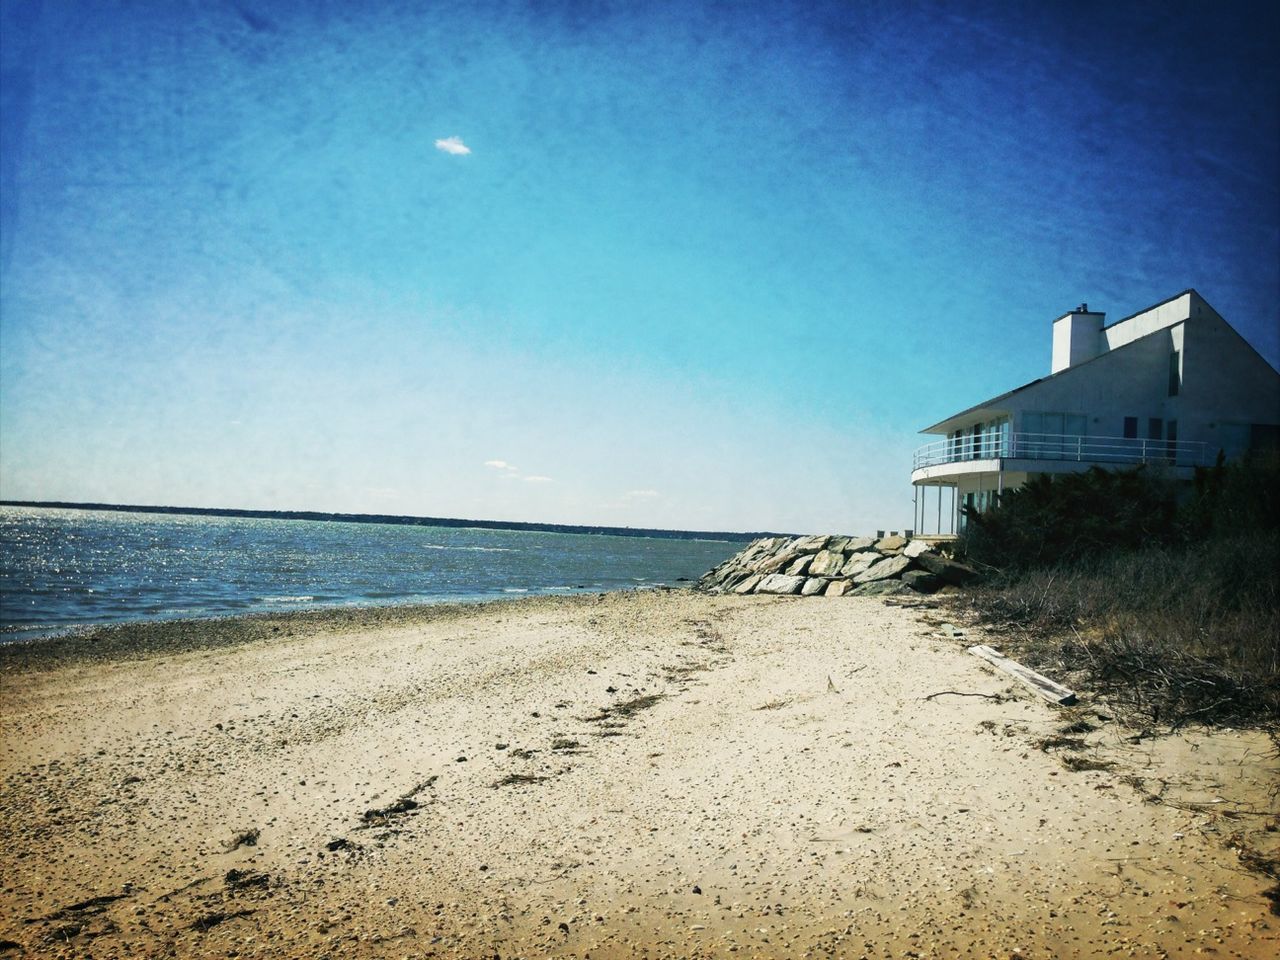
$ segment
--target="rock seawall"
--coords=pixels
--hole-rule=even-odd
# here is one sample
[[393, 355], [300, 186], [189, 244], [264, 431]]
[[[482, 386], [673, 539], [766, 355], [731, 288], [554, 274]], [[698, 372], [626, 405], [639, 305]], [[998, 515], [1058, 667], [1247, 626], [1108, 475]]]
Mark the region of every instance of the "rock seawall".
[[884, 595], [911, 591], [930, 594], [948, 585], [961, 586], [978, 578], [974, 569], [940, 554], [930, 542], [893, 535], [879, 538], [832, 535], [760, 538], [698, 580], [697, 589], [715, 593], [829, 596]]

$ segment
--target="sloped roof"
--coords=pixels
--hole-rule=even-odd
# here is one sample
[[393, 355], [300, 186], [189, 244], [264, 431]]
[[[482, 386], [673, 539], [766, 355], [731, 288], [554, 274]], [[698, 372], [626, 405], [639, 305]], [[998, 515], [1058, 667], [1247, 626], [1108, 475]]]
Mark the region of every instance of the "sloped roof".
[[947, 417], [930, 427], [923, 429], [919, 432], [924, 434], [937, 433], [946, 433], [947, 431], [941, 428], [955, 420], [964, 419], [970, 419], [974, 415], [989, 409], [993, 412], [1000, 412], [1005, 400], [1034, 386], [1067, 372], [1071, 367], [1056, 374], [1037, 379]]

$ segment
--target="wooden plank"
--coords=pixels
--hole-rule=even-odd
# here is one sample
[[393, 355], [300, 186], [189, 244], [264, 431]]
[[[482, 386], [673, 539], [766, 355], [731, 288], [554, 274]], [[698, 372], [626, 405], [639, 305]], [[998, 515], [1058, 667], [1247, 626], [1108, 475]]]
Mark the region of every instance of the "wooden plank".
[[1047, 700], [1057, 705], [1069, 705], [1076, 702], [1076, 696], [1073, 691], [1006, 657], [991, 647], [983, 644], [968, 648], [968, 652], [987, 661], [999, 669], [1013, 676]]

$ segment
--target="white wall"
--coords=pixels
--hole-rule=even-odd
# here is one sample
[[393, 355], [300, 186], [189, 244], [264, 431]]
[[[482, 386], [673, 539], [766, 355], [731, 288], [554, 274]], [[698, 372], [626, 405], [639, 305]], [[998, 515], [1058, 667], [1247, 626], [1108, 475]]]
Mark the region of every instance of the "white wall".
[[1179, 439], [1203, 441], [1211, 446], [1210, 456], [1223, 447], [1229, 456], [1236, 454], [1230, 424], [1280, 424], [1280, 375], [1210, 307], [1200, 317], [1186, 325], [1181, 398], [1184, 418], [1179, 427]]
[[1085, 415], [1088, 436], [1122, 437], [1124, 416], [1137, 416], [1140, 420], [1139, 435], [1144, 437], [1148, 418], [1177, 419], [1179, 397], [1167, 397], [1169, 353], [1182, 342], [1181, 328], [1176, 328], [1126, 347], [1122, 352], [1104, 354], [1087, 363], [1067, 369], [1058, 375], [1030, 386], [1009, 399], [1015, 432], [1025, 432], [1024, 413], [1030, 411]]
[[1102, 331], [1103, 349], [1111, 350], [1159, 330], [1211, 310], [1195, 291], [1189, 291], [1169, 301], [1111, 326]]

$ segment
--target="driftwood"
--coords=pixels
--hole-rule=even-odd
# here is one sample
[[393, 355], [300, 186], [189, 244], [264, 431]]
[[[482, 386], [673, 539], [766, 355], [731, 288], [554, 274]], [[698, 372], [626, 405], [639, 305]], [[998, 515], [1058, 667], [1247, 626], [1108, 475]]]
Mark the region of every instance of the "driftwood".
[[1076, 696], [1073, 691], [1008, 658], [989, 646], [977, 645], [969, 648], [968, 652], [987, 661], [1001, 670], [1013, 676], [1047, 700], [1057, 705], [1069, 705], [1076, 702]]

